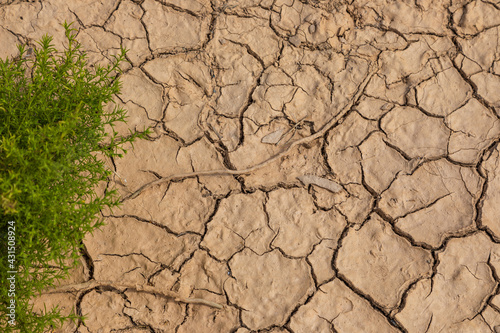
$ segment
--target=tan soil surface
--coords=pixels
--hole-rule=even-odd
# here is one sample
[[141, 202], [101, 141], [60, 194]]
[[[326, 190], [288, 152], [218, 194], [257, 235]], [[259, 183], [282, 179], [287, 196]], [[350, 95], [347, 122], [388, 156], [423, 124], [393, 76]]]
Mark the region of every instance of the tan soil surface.
[[37, 298], [36, 309], [59, 304], [64, 312], [74, 310], [87, 316], [85, 323], [67, 323], [59, 332], [103, 333], [108, 332], [230, 332], [234, 333], [383, 332], [500, 332], [500, 1], [438, 0], [337, 0], [69, 0], [25, 1], [0, 0], [0, 57], [17, 56], [16, 43], [32, 43], [46, 33], [54, 34], [57, 47], [64, 39], [60, 22], [75, 21], [79, 39], [94, 63], [107, 63], [121, 46], [127, 48], [129, 64], [124, 65], [122, 94], [116, 99], [130, 114], [128, 125], [117, 127], [122, 134], [154, 126], [151, 139], [138, 142], [123, 159], [106, 162], [117, 173], [107, 186], [118, 189], [124, 199], [122, 208], [105, 213], [107, 225], [85, 239], [81, 266], [65, 284], [74, 284]]

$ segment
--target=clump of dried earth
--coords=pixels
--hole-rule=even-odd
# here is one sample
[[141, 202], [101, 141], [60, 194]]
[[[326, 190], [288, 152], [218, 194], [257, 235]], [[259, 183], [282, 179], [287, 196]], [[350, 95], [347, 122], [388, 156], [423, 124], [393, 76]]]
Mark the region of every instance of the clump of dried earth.
[[[121, 209], [105, 213], [107, 225], [84, 240], [83, 264], [68, 283], [110, 281], [111, 286], [45, 295], [35, 301], [38, 310], [54, 304], [87, 316], [85, 323], [67, 323], [59, 332], [277, 332], [500, 332], [500, 93], [500, 1], [276, 0], [75, 0], [21, 1], [1, 0], [0, 4], [0, 57], [17, 56], [16, 43], [31, 43], [47, 32], [55, 36], [56, 45], [63, 43], [61, 21], [75, 21], [79, 39], [94, 63], [106, 64], [121, 47], [127, 47], [129, 64], [123, 66], [123, 89], [116, 101], [129, 111], [129, 123], [116, 129], [123, 134], [150, 126], [155, 129], [149, 140], [139, 141], [123, 159], [106, 162], [117, 174], [106, 186], [118, 189], [124, 199]], [[184, 297], [201, 298], [224, 305], [222, 310], [199, 304], [185, 304], [150, 293], [112, 287], [112, 283], [150, 286], [159, 292], [173, 291]]]

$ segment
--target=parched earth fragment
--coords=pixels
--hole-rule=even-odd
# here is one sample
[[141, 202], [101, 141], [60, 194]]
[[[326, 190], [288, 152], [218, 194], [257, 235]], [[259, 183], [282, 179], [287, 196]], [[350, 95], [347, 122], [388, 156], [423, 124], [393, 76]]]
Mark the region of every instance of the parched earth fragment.
[[124, 38], [134, 39], [137, 38], [146, 38], [146, 32], [142, 23], [141, 24], [141, 19], [144, 12], [139, 5], [129, 0], [123, 0], [120, 4], [117, 10], [113, 12], [113, 15], [106, 21], [105, 28]]
[[160, 264], [153, 262], [144, 256], [139, 254], [119, 255], [106, 255], [105, 253], [100, 255], [99, 259], [93, 260], [94, 272], [93, 278], [98, 281], [115, 281], [119, 283], [136, 283], [143, 284], [147, 283], [147, 277], [154, 273], [160, 266]]
[[251, 55], [245, 47], [223, 39], [214, 39], [207, 45], [207, 52], [211, 55], [215, 57], [217, 67], [220, 68], [216, 80], [218, 87], [212, 91], [217, 97], [215, 101], [216, 105], [216, 113], [230, 117], [237, 117], [247, 106], [249, 96], [256, 85], [257, 81], [263, 70], [262, 64], [256, 58]]
[[236, 150], [232, 151], [228, 154], [232, 164], [238, 169], [245, 169], [261, 163], [284, 150], [283, 146], [277, 145], [270, 145], [262, 142], [262, 139], [270, 133], [278, 129], [289, 127], [286, 121], [275, 120], [270, 125], [259, 126], [249, 119], [243, 118], [243, 133], [245, 140]]
[[471, 76], [471, 79], [477, 87], [478, 94], [483, 98], [493, 107], [494, 107], [498, 115], [500, 116], [500, 97], [498, 93], [500, 90], [500, 76], [493, 74], [485, 72], [481, 72]]
[[150, 54], [146, 31], [141, 19], [144, 14], [143, 9], [138, 4], [128, 0], [121, 2], [118, 8], [106, 22], [104, 26], [107, 30], [122, 37], [122, 46], [128, 50], [127, 57], [135, 67], [143, 63]]
[[333, 84], [333, 90], [331, 93], [330, 103], [330, 108], [327, 112], [326, 117], [330, 119], [348, 105], [349, 102], [353, 100], [360, 89], [360, 86], [368, 75], [372, 65], [371, 61], [363, 57], [353, 55], [344, 60], [341, 70], [336, 73], [332, 72], [331, 65], [325, 64], [321, 65], [320, 62], [326, 57], [328, 63], [333, 60], [333, 67], [338, 64], [338, 54], [334, 53], [325, 55], [318, 55], [317, 51], [310, 54], [311, 59], [310, 61], [329, 77]]
[[496, 294], [498, 295], [493, 296], [490, 301], [490, 304], [498, 309], [500, 309], [500, 294]]
[[127, 301], [123, 296], [116, 292], [109, 291], [99, 292], [95, 290], [92, 290], [84, 296], [81, 302], [81, 312], [86, 318], [85, 325], [79, 329], [82, 332], [88, 333], [102, 331], [108, 331], [124, 329], [133, 325], [129, 317], [125, 316], [123, 312], [126, 305]]
[[310, 299], [308, 303], [300, 307], [290, 320], [290, 327], [295, 333], [324, 332], [332, 332], [332, 327], [338, 332], [395, 333], [399, 331], [388, 322], [387, 318], [372, 308], [369, 302], [359, 296], [347, 287], [343, 282], [338, 279], [334, 280], [320, 287], [317, 293]]
[[357, 288], [369, 296], [377, 303], [389, 312], [399, 305], [402, 295], [410, 285], [419, 278], [431, 276], [433, 259], [430, 252], [420, 248], [414, 247], [405, 239], [395, 234], [388, 223], [384, 221], [377, 215], [372, 215], [369, 221], [356, 231], [352, 229], [342, 241], [335, 264], [340, 274], [350, 281]]
[[36, 31], [32, 23], [36, 21], [37, 12], [38, 14], [42, 7], [42, 3], [36, 3], [22, 2], [20, 3], [12, 4], [8, 6], [4, 6], [0, 7], [0, 20], [2, 28], [15, 34], [18, 34], [24, 36], [32, 36]]
[[405, 2], [395, 1], [397, 2], [387, 2], [383, 0], [357, 0], [352, 3], [356, 8], [363, 9], [358, 12], [361, 14], [360, 20], [368, 25], [372, 24], [377, 27], [381, 24], [402, 34], [419, 34], [417, 33], [442, 35], [448, 33], [448, 18], [445, 6], [446, 2], [439, 1], [435, 2], [431, 1]]
[[[280, 184], [286, 184], [302, 186], [302, 183], [296, 178], [305, 174], [324, 175], [327, 171], [321, 151], [322, 142], [318, 140], [306, 145], [299, 145], [292, 148], [287, 153], [276, 159], [264, 167], [260, 167], [256, 171], [244, 176], [246, 186], [253, 189], [264, 188], [270, 189]], [[256, 143], [259, 133], [254, 137], [250, 136], [252, 142], [249, 142], [240, 149], [230, 155], [231, 160], [239, 170], [248, 167], [252, 167], [282, 152], [284, 148], [281, 146], [268, 145], [260, 142]], [[252, 150], [252, 146], [259, 149]]]
[[146, 109], [131, 101], [124, 103], [117, 98], [116, 105], [109, 105], [112, 107], [118, 106], [126, 110], [126, 123], [122, 122], [116, 123], [113, 129], [109, 128], [110, 135], [114, 129], [117, 132], [119, 136], [125, 137], [130, 134], [130, 131], [135, 132], [144, 132], [148, 128], [154, 128], [156, 124], [154, 120], [149, 119], [147, 114]]
[[[60, 51], [67, 41], [62, 23], [67, 22], [74, 22], [72, 28], [78, 29], [80, 25], [74, 14], [68, 10], [68, 5], [66, 1], [50, 1], [42, 3], [36, 2], [11, 2], [8, 6], [4, 0], [0, 9], [0, 18], [1, 26], [19, 37], [19, 42], [24, 45], [28, 42], [35, 47], [35, 41], [39, 41], [45, 33], [49, 33], [53, 37], [52, 44]], [[2, 48], [9, 47], [2, 40]], [[112, 0], [107, 3], [112, 3]]]
[[[496, 58], [495, 54], [500, 50], [500, 43], [499, 27], [489, 29], [471, 38], [463, 38], [458, 39], [464, 57], [462, 68], [468, 76], [476, 73], [473, 72], [485, 71], [489, 70], [492, 66]], [[466, 65], [466, 61], [470, 62], [472, 64]], [[469, 70], [468, 68], [473, 68], [473, 70]]]
[[124, 99], [124, 102], [131, 101], [139, 105], [145, 109], [150, 119], [160, 121], [163, 115], [163, 88], [159, 85], [154, 83], [138, 68], [134, 68], [122, 75], [121, 80], [122, 84], [121, 95]]
[[416, 93], [418, 105], [424, 109], [428, 113], [438, 116], [445, 116], [465, 104], [472, 95], [472, 89], [463, 79], [458, 71], [454, 68], [450, 68], [437, 74], [434, 78], [425, 81], [416, 87]]
[[416, 73], [422, 70], [424, 66], [433, 55], [434, 53], [425, 40], [421, 39], [421, 40], [409, 44], [409, 46], [402, 50], [393, 51], [393, 50], [382, 52], [379, 59], [380, 67], [379, 73], [385, 76], [387, 84], [393, 84], [412, 74]]
[[354, 26], [352, 18], [347, 12], [345, 7], [330, 11], [316, 8], [309, 4], [298, 1], [278, 1], [274, 3], [271, 19], [271, 25], [281, 33], [294, 38], [291, 43], [298, 47], [302, 43], [306, 43], [314, 45], [331, 42], [331, 40], [340, 35], [350, 28]]
[[[213, 86], [209, 66], [205, 64], [201, 57], [187, 54], [180, 54], [178, 55], [171, 55], [165, 58], [156, 58], [144, 64], [143, 69], [156, 80], [170, 87], [174, 87], [179, 84], [183, 84], [190, 83], [196, 85], [190, 89], [199, 90], [208, 94]], [[183, 93], [188, 95], [192, 91], [187, 91]]]
[[[266, 332], [271, 333], [290, 333], [290, 331], [284, 328], [274, 328], [268, 331]], [[263, 332], [258, 332], [261, 333], [265, 333]]]
[[202, 136], [202, 131], [198, 124], [199, 116], [201, 111], [205, 105], [208, 97], [212, 95], [213, 85], [211, 80], [209, 67], [202, 61], [191, 56], [181, 55], [176, 55], [165, 58], [157, 58], [144, 64], [143, 69], [156, 80], [166, 85], [165, 89], [168, 102], [163, 120], [165, 127], [173, 131], [186, 142], [191, 142]]
[[497, 75], [500, 75], [500, 60], [496, 60], [493, 65], [493, 73]]
[[86, 51], [88, 56], [88, 61], [90, 65], [98, 65], [105, 66], [111, 63], [113, 56], [117, 56], [120, 52], [120, 38], [112, 33], [106, 31], [100, 27], [92, 27], [80, 30], [77, 39], [78, 41]]
[[339, 202], [336, 207], [342, 214], [346, 216], [347, 220], [351, 223], [359, 225], [363, 223], [370, 213], [372, 209], [374, 198], [363, 185], [359, 184], [349, 184], [344, 186], [346, 190], [346, 194], [345, 198], [341, 198], [343, 197], [342, 193], [339, 193]]
[[382, 132], [375, 132], [359, 146], [362, 158], [361, 164], [362, 164], [364, 179], [367, 185], [377, 192], [380, 193], [388, 187], [398, 173], [407, 169], [408, 163], [397, 151], [390, 147], [385, 143], [386, 137]]
[[[298, 48], [288, 45], [284, 45], [279, 62], [279, 66], [281, 70], [290, 76], [299, 71], [303, 65], [311, 66], [318, 69], [322, 73], [323, 73], [330, 79], [335, 81], [344, 79], [340, 73], [348, 73], [347, 66], [345, 65], [349, 64], [356, 67], [354, 73], [351, 69], [351, 74], [359, 74], [365, 68], [357, 68], [354, 64], [366, 64], [366, 60], [362, 60], [357, 57], [353, 57], [349, 59], [345, 59], [343, 55], [338, 53], [331, 49], [320, 50], [313, 50]], [[346, 98], [350, 97], [350, 95], [346, 93]]]
[[328, 190], [322, 188], [315, 185], [312, 185], [309, 189], [310, 193], [313, 197], [316, 206], [324, 210], [329, 210], [333, 208], [338, 204], [345, 201], [349, 194], [346, 190], [341, 190], [340, 192], [334, 193]]
[[[361, 55], [374, 57], [378, 55], [380, 51], [397, 51], [405, 49], [408, 45], [408, 42], [402, 35], [390, 30], [381, 29], [374, 26], [366, 26], [362, 29], [351, 29], [345, 32], [345, 40], [342, 41], [342, 49], [349, 49], [357, 47], [356, 53]], [[365, 10], [363, 9], [357, 9], [358, 12]]]
[[403, 107], [397, 106], [385, 115], [381, 121], [381, 128], [387, 136], [387, 142], [400, 149], [410, 158], [434, 158], [446, 155], [447, 151], [447, 145], [450, 132], [441, 119], [427, 116], [418, 109], [411, 107]]
[[[239, 312], [235, 307], [229, 306], [225, 306], [223, 310], [219, 310], [208, 307], [194, 305], [189, 307], [188, 305], [187, 314], [182, 323], [175, 332], [180, 333], [209, 332], [216, 332], [225, 333], [234, 332], [236, 328], [240, 326]], [[226, 303], [226, 296], [218, 295], [202, 290], [197, 290], [193, 292], [192, 297], [196, 298], [200, 298], [221, 304]]]
[[149, 44], [154, 54], [169, 52], [182, 51], [182, 50], [199, 48], [203, 43], [208, 31], [209, 20], [209, 16], [201, 17], [195, 16], [185, 11], [178, 11], [169, 6], [162, 5], [161, 3], [153, 0], [145, 0], [142, 4], [145, 13], [142, 19], [146, 28], [149, 38]]
[[461, 35], [474, 35], [491, 27], [498, 26], [500, 23], [500, 10], [495, 4], [476, 0], [477, 1], [472, 1], [460, 7], [454, 12], [452, 17], [454, 26]]
[[228, 280], [224, 287], [230, 302], [244, 309], [241, 315], [242, 322], [250, 329], [257, 330], [273, 325], [282, 326], [297, 304], [303, 303], [314, 291], [314, 284], [309, 267], [304, 259], [291, 259], [284, 257], [277, 249], [259, 256], [247, 248], [234, 256], [229, 262], [230, 269], [234, 278]]
[[146, 222], [141, 222], [131, 218], [107, 218], [106, 225], [91, 235], [87, 235], [84, 242], [91, 258], [98, 260], [105, 254], [124, 256], [134, 253], [143, 255], [150, 260], [177, 269], [195, 251], [200, 240], [199, 236], [191, 234], [187, 234], [180, 236], [175, 236], [156, 226]]
[[480, 155], [483, 149], [487, 147], [496, 139], [500, 136], [500, 120], [496, 117], [476, 99], [471, 99], [464, 106], [450, 114], [445, 119], [446, 125], [453, 131], [449, 140], [448, 150], [450, 159], [459, 162], [473, 164], [478, 161]]
[[379, 74], [375, 74], [370, 80], [366, 88], [365, 93], [367, 96], [378, 99], [383, 100], [389, 103], [393, 103], [397, 104], [402, 105], [406, 103], [405, 97], [409, 90], [408, 86], [403, 80], [396, 82], [392, 84], [387, 84], [384, 77]]
[[487, 236], [481, 231], [467, 237], [452, 239], [448, 242], [446, 247], [438, 253], [439, 263], [437, 267], [437, 272], [432, 279], [419, 280], [410, 290], [402, 311], [396, 314], [396, 318], [410, 333], [417, 332], [453, 332], [451, 328], [465, 321], [475, 318], [482, 310], [485, 303], [497, 288], [499, 282], [494, 279], [493, 273], [500, 270], [500, 246], [491, 242]]
[[[500, 207], [498, 203], [500, 202], [500, 154], [498, 144], [491, 152], [487, 159], [483, 162], [482, 167], [486, 174], [488, 182], [483, 202], [481, 224], [489, 229], [498, 240], [500, 240]], [[499, 303], [499, 309], [500, 307], [500, 301]]]
[[293, 83], [299, 88], [294, 91], [293, 97], [290, 102], [286, 104], [283, 113], [296, 124], [300, 120], [314, 122], [314, 130], [318, 131], [338, 112], [332, 105], [332, 101], [331, 92], [334, 88], [329, 79], [316, 69], [310, 66], [305, 66], [292, 75]]
[[463, 332], [486, 333], [496, 333], [500, 330], [500, 326], [491, 325], [485, 320], [483, 316], [477, 316], [471, 319], [466, 319], [461, 322], [451, 325], [447, 328], [441, 330], [440, 332], [447, 333]]
[[[282, 50], [279, 65], [280, 69], [295, 80], [294, 84], [299, 88], [297, 92], [302, 91], [300, 96], [295, 97], [293, 108], [289, 113], [284, 112], [295, 121], [299, 121], [302, 117], [306, 116], [305, 120], [314, 122], [314, 131], [318, 130], [331, 119], [335, 116], [354, 98], [370, 69], [370, 60], [354, 55], [346, 57], [331, 49], [317, 50], [299, 49], [285, 45]], [[306, 104], [307, 100], [311, 102], [314, 106]], [[307, 110], [301, 110], [300, 105], [304, 106]]]
[[334, 209], [326, 212], [320, 210], [316, 210], [312, 198], [305, 189], [295, 189], [279, 189], [269, 193], [269, 198], [266, 204], [266, 210], [269, 216], [269, 225], [277, 234], [272, 243], [273, 246], [281, 249], [286, 255], [294, 257], [302, 257], [308, 255], [313, 250], [314, 246], [320, 243], [324, 239], [329, 239], [337, 241], [346, 224], [345, 218]]
[[227, 260], [235, 253], [246, 247], [258, 254], [261, 255], [270, 250], [270, 243], [276, 233], [268, 226], [267, 221], [266, 213], [264, 208], [265, 196], [263, 192], [258, 191], [251, 194], [234, 194], [222, 200], [218, 209], [212, 220], [208, 224], [207, 231], [200, 245], [209, 249], [210, 254], [221, 260]]
[[70, 11], [72, 11], [85, 26], [92, 26], [90, 25], [102, 26], [113, 11], [117, 6], [119, 0], [104, 1], [94, 0], [83, 0], [81, 1], [70, 1], [66, 2], [68, 7]]
[[475, 205], [481, 193], [482, 181], [478, 174], [472, 169], [455, 165], [443, 159], [426, 163], [421, 166], [412, 174], [400, 174], [387, 190], [383, 192], [378, 206], [384, 213], [394, 220], [395, 226], [400, 230], [409, 235], [414, 241], [434, 247], [439, 247], [447, 236], [460, 234], [475, 228], [474, 219], [476, 215]]
[[357, 105], [352, 108], [357, 111], [362, 117], [372, 120], [377, 120], [381, 118], [384, 114], [394, 107], [394, 105], [384, 100], [366, 96], [362, 96], [359, 101]]
[[352, 182], [360, 184], [362, 182], [361, 159], [361, 153], [357, 147], [347, 147], [344, 149], [335, 149], [335, 145], [328, 145], [326, 150], [328, 158], [328, 164], [339, 183], [344, 184], [352, 183]]
[[317, 244], [307, 258], [310, 263], [314, 273], [314, 277], [317, 285], [320, 285], [330, 280], [335, 276], [335, 272], [332, 267], [332, 260], [337, 244], [337, 240], [328, 239], [324, 239], [321, 243]]
[[231, 15], [222, 15], [218, 24], [218, 32], [215, 38], [247, 47], [249, 54], [253, 55], [257, 60], [267, 67], [276, 61], [279, 55], [280, 47], [280, 40], [269, 26], [269, 18], [247, 17], [242, 17]]
[[260, 85], [256, 87], [252, 95], [253, 103], [248, 108], [245, 113], [245, 117], [249, 118], [257, 124], [262, 125], [268, 124], [274, 119], [283, 116], [282, 109], [293, 99], [298, 87], [294, 86], [292, 78], [279, 67], [269, 66], [263, 73], [260, 79]]
[[133, 66], [138, 66], [144, 62], [151, 56], [151, 52], [149, 50], [148, 46], [148, 42], [146, 38], [129, 39], [123, 38], [122, 41], [122, 47], [128, 50], [127, 55], [127, 59], [131, 62]]
[[229, 118], [223, 115], [217, 113], [215, 109], [207, 105], [202, 111], [203, 114], [201, 123], [205, 125], [205, 134], [213, 141], [220, 145], [223, 145], [229, 153], [235, 151], [240, 145], [240, 134], [242, 126], [240, 124], [240, 118]]
[[341, 184], [356, 183], [361, 184], [362, 180], [361, 163], [361, 154], [357, 146], [372, 132], [377, 130], [377, 122], [365, 119], [356, 112], [351, 112], [340, 125], [329, 131], [327, 138], [327, 146], [325, 150], [327, 155], [328, 163], [335, 177]]
[[4, 45], [2, 46], [5, 46], [0, 49], [0, 59], [10, 58], [15, 57], [18, 53], [19, 52], [16, 46], [19, 42], [16, 36], [13, 34], [8, 30], [1, 26], [0, 27], [0, 39]]
[[486, 306], [486, 307], [481, 314], [482, 320], [486, 323], [488, 327], [487, 328], [492, 328], [495, 330], [492, 332], [496, 333], [500, 331], [500, 312], [498, 308], [496, 309], [491, 306]]
[[116, 171], [122, 179], [127, 179], [127, 187], [119, 187], [120, 192], [123, 196], [127, 196], [141, 186], [147, 183], [158, 179], [157, 175], [164, 177], [192, 171], [191, 165], [181, 163], [175, 158], [181, 146], [180, 143], [168, 136], [162, 136], [154, 140], [139, 140], [135, 142], [133, 147], [129, 144], [123, 146], [129, 152], [121, 158], [115, 160]]
[[456, 56], [454, 60], [455, 65], [457, 69], [461, 70], [468, 77], [482, 71], [481, 67], [477, 62], [473, 61], [467, 57], [462, 53]]
[[130, 318], [137, 326], [147, 325], [151, 327], [160, 328], [165, 331], [172, 331], [183, 322], [185, 314], [185, 310], [183, 306], [173, 300], [145, 293], [130, 292], [126, 291], [127, 301], [123, 310], [123, 314]]
[[[190, 165], [193, 172], [216, 170], [222, 170], [226, 169], [222, 158], [215, 148], [205, 137], [200, 140], [195, 142], [189, 146], [180, 148], [177, 155], [177, 161], [182, 165]], [[225, 196], [232, 190], [237, 191], [240, 185], [232, 175], [218, 175], [214, 176], [198, 176], [198, 182], [213, 195], [220, 196]]]
[[137, 217], [166, 227], [173, 232], [178, 234], [188, 232], [202, 234], [205, 227], [205, 223], [215, 206], [215, 201], [211, 196], [203, 194], [201, 186], [196, 179], [187, 179], [183, 181], [159, 186], [164, 191], [156, 191], [148, 196], [140, 196], [128, 201], [118, 210], [114, 211], [114, 215], [125, 215]]
[[[178, 283], [180, 274], [181, 273], [175, 272], [171, 269], [166, 268], [164, 269], [162, 268], [161, 270], [157, 271], [149, 278], [149, 282], [160, 292], [168, 293], [173, 290], [175, 290], [179, 287]], [[182, 295], [187, 297], [190, 295], [187, 293]]]
[[183, 266], [180, 272], [180, 287], [179, 291], [183, 294], [190, 296], [194, 290], [202, 290], [217, 294], [223, 294], [223, 284], [228, 277], [226, 264], [219, 262], [212, 258], [204, 251], [198, 249], [194, 254]]

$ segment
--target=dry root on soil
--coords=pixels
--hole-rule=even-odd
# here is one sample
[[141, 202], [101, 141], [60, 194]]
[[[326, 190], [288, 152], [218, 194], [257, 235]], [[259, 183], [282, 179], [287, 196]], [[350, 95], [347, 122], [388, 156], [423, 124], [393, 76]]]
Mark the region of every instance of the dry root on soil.
[[198, 298], [189, 298], [183, 297], [177, 293], [172, 291], [159, 291], [152, 286], [144, 285], [121, 284], [110, 281], [100, 281], [92, 280], [83, 283], [66, 285], [58, 287], [42, 292], [44, 294], [48, 294], [70, 292], [78, 292], [78, 293], [95, 288], [110, 288], [117, 289], [122, 291], [129, 290], [138, 292], [142, 292], [174, 300], [177, 302], [189, 304], [201, 304], [220, 309], [224, 308], [221, 304]]

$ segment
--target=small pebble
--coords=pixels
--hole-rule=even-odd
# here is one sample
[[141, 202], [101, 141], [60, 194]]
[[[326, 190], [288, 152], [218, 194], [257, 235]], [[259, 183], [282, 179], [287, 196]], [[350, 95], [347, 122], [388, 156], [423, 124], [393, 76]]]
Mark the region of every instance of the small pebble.
[[300, 38], [296, 35], [294, 36], [293, 36], [289, 38], [289, 42], [296, 47], [299, 47], [301, 43], [301, 42]]
[[316, 32], [316, 26], [314, 23], [310, 25], [308, 29], [310, 31], [308, 32], [312, 34]]

